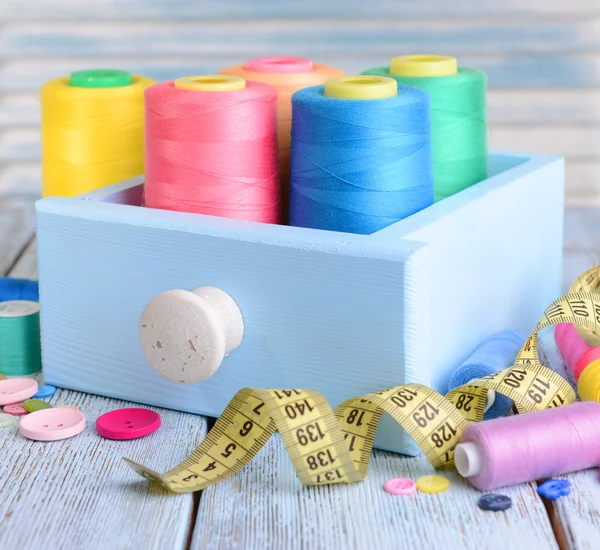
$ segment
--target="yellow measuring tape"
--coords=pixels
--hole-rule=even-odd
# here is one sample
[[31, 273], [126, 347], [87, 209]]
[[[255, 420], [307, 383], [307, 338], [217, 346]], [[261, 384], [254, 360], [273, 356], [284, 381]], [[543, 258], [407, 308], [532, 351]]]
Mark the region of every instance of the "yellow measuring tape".
[[455, 389], [444, 396], [425, 386], [417, 384], [402, 385], [346, 401], [333, 410], [318, 391], [303, 389], [243, 389], [236, 394], [198, 448], [183, 462], [163, 475], [125, 458], [132, 468], [147, 479], [157, 481], [173, 492], [188, 492], [201, 490], [236, 473], [247, 465], [278, 429], [298, 475], [304, 486], [362, 481], [366, 476], [374, 437], [382, 412], [387, 412], [405, 429], [436, 468], [453, 464], [454, 449], [466, 424], [482, 420], [488, 390], [494, 390], [512, 399], [519, 414], [572, 403], [577, 396], [566, 380], [539, 362], [537, 332], [556, 323], [572, 323], [594, 334], [600, 334], [600, 294], [595, 293], [600, 281], [600, 268], [594, 268], [581, 275], [571, 288], [570, 293], [552, 303], [547, 309], [518, 355], [514, 366]]

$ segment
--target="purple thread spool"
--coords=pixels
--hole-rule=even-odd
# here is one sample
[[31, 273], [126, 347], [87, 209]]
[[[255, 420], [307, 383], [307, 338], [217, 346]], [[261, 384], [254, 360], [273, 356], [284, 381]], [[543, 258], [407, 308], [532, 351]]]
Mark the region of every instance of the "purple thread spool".
[[471, 424], [466, 427], [455, 451], [455, 462], [458, 472], [478, 489], [487, 490], [577, 471], [600, 465], [600, 403], [589, 401], [575, 403], [561, 407]]

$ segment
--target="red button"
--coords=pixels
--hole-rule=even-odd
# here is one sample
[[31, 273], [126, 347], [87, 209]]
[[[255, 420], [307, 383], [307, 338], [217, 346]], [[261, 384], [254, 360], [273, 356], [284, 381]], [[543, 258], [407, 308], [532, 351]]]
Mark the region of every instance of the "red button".
[[145, 436], [154, 432], [160, 427], [161, 423], [159, 414], [151, 410], [139, 408], [125, 408], [106, 413], [98, 418], [96, 422], [96, 430], [99, 435], [108, 439], [121, 440], [133, 439]]

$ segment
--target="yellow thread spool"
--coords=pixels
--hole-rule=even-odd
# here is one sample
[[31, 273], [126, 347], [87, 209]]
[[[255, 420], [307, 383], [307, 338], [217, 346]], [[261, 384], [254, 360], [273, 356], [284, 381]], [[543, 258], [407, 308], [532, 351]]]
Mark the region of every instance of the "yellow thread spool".
[[347, 76], [328, 79], [325, 83], [324, 90], [324, 95], [328, 97], [343, 99], [355, 99], [362, 100], [391, 98], [398, 95], [397, 86], [397, 82], [393, 79], [388, 77], [372, 76]]
[[458, 71], [458, 67], [456, 58], [448, 56], [434, 55], [425, 54], [427, 55], [416, 55], [398, 56], [393, 58], [390, 63], [390, 73], [408, 77], [435, 77], [456, 75]]
[[74, 196], [144, 174], [144, 131], [143, 126], [144, 112], [143, 91], [155, 81], [122, 71], [106, 70], [75, 71], [70, 77], [62, 77], [46, 83], [41, 87], [42, 169], [43, 175], [42, 196]]
[[236, 76], [222, 75], [199, 75], [184, 77], [175, 80], [174, 85], [176, 88], [195, 91], [206, 91], [210, 92], [233, 91], [243, 89], [247, 86], [244, 79]]

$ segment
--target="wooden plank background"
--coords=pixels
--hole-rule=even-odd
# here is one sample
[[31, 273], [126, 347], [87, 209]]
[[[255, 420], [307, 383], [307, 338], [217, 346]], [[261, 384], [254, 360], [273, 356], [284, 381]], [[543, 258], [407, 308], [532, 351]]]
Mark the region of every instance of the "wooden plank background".
[[416, 2], [405, 0], [306, 0], [302, 2], [283, 0], [94, 0], [1, 0], [0, 11], [0, 191], [38, 192], [40, 184], [40, 152], [38, 88], [44, 81], [79, 69], [99, 67], [123, 68], [161, 80], [210, 71], [260, 55], [284, 54], [308, 56], [322, 62], [336, 65], [351, 73], [386, 63], [392, 55], [419, 52], [437, 52], [457, 56], [463, 65], [480, 68], [489, 74], [490, 146], [526, 152], [559, 154], [567, 157], [567, 198], [570, 205], [600, 203], [600, 106], [600, 2], [596, 0], [454, 0], [423, 0]]

